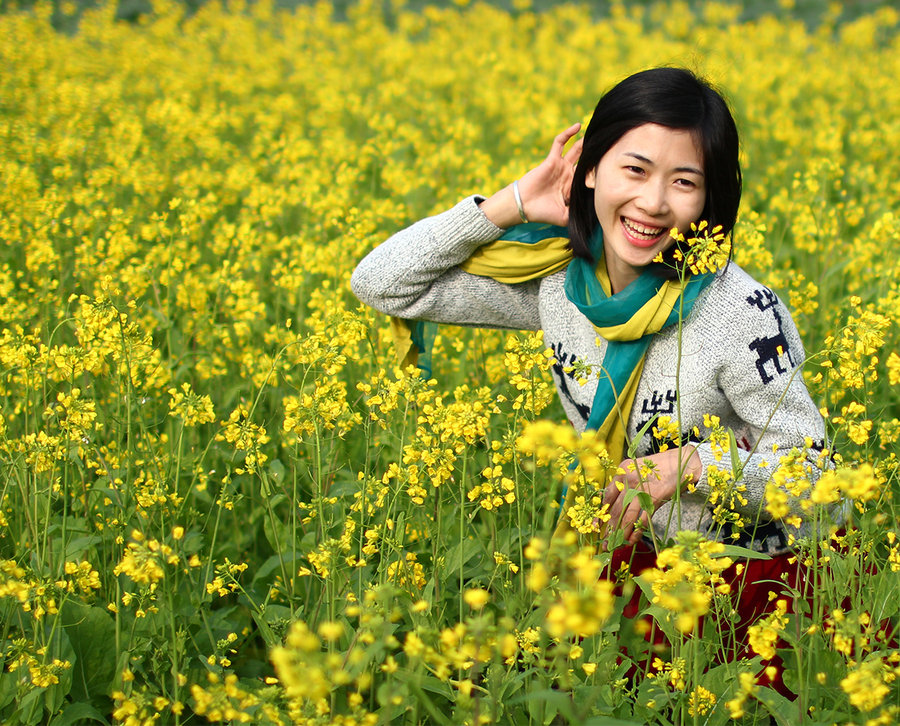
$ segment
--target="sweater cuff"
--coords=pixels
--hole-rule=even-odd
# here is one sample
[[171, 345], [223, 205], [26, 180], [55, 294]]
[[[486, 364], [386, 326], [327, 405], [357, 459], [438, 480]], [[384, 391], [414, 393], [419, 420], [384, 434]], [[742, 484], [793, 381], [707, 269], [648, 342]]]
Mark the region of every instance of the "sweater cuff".
[[473, 194], [449, 209], [446, 213], [457, 224], [459, 229], [464, 229], [467, 235], [479, 240], [484, 240], [485, 244], [500, 238], [506, 230], [489, 220], [479, 205], [487, 198], [477, 194]]
[[486, 198], [477, 194], [464, 199], [448, 210], [440, 214], [433, 220], [434, 224], [433, 231], [435, 238], [443, 240], [448, 248], [453, 248], [457, 244], [463, 244], [473, 249], [497, 239], [506, 231], [492, 223], [481, 210], [479, 203]]

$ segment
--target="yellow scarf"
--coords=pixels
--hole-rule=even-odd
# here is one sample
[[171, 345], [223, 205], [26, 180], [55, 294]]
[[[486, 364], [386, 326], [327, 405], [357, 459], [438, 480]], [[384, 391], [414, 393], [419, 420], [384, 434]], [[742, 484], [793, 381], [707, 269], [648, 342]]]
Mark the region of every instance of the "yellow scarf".
[[[712, 274], [696, 275], [686, 280], [670, 280], [659, 274], [659, 269], [651, 266], [623, 290], [613, 295], [603, 256], [602, 229], [598, 226], [589, 246], [594, 262], [572, 256], [565, 229], [549, 225], [525, 224], [510, 229], [502, 238], [482, 246], [460, 267], [468, 273], [514, 284], [545, 277], [567, 267], [565, 290], [567, 297], [593, 324], [599, 336], [608, 341], [586, 429], [597, 430], [599, 439], [605, 442], [611, 460], [621, 461], [626, 451], [628, 418], [633, 407], [646, 352], [653, 335], [687, 315], [698, 295], [714, 279]], [[426, 329], [420, 324], [394, 320], [393, 325], [398, 353], [405, 365], [415, 364], [418, 353], [429, 349]], [[566, 517], [562, 517], [559, 524], [563, 528]]]

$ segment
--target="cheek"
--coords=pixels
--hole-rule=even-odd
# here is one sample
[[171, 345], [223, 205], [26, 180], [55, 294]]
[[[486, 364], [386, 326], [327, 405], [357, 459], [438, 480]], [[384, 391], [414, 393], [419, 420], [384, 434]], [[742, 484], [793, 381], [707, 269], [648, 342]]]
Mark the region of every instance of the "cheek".
[[594, 191], [594, 209], [599, 220], [610, 219], [614, 218], [623, 201], [627, 196], [627, 190], [621, 186], [607, 181], [602, 188], [598, 186]]
[[700, 222], [705, 205], [705, 195], [702, 195], [697, 198], [692, 198], [689, 200], [685, 200], [685, 204], [682, 207], [679, 216], [682, 221], [691, 222]]

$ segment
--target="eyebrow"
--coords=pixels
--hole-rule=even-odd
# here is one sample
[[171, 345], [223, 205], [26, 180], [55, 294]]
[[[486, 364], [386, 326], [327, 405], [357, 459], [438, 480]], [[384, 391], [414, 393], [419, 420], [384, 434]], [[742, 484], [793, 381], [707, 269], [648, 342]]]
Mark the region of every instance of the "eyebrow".
[[[644, 163], [651, 165], [655, 165], [653, 161], [636, 152], [624, 152], [623, 155], [632, 157]], [[695, 174], [703, 177], [704, 175], [702, 171], [692, 166], [685, 166], [681, 167], [677, 167], [674, 171], [679, 172], [686, 172]]]

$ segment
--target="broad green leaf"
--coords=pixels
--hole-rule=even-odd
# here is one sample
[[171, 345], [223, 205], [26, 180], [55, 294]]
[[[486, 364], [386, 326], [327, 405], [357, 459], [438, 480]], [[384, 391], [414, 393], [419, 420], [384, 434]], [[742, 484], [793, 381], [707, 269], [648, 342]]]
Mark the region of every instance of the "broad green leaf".
[[12, 702], [16, 695], [16, 688], [17, 674], [8, 672], [4, 668], [0, 673], [0, 710]]
[[536, 713], [531, 707], [543, 704], [547, 706], [547, 710], [543, 716], [543, 724], [550, 724], [557, 714], [566, 719], [565, 723], [572, 723], [574, 716], [571, 694], [562, 691], [547, 689], [541, 689], [528, 692], [509, 701], [507, 705], [515, 705], [526, 702], [533, 714], [540, 714], [539, 709]]
[[735, 545], [731, 545], [725, 544], [723, 550], [710, 555], [712, 558], [729, 557], [741, 559], [768, 560], [772, 559], [770, 555], [761, 552], [757, 552], [746, 548]]
[[756, 698], [766, 709], [771, 714], [778, 726], [794, 726], [801, 721], [802, 717], [796, 703], [792, 703], [779, 693], [769, 688], [761, 688], [754, 694]]
[[651, 496], [648, 492], [640, 491], [637, 494], [637, 498], [642, 509], [647, 512], [651, 514], [653, 513], [654, 509], [653, 501]]
[[115, 674], [115, 659], [110, 657], [115, 643], [115, 623], [109, 612], [99, 606], [91, 607], [72, 601], [67, 601], [60, 613], [60, 620], [76, 658], [71, 669], [71, 696], [74, 701], [91, 702], [96, 696], [106, 694], [109, 690]]
[[779, 726], [794, 726], [800, 722], [801, 715], [798, 712], [798, 706], [777, 692], [770, 688], [760, 688], [754, 695], [759, 702], [763, 704]]
[[89, 703], [79, 702], [66, 705], [62, 710], [49, 724], [49, 726], [72, 726], [76, 724], [80, 725], [88, 721], [93, 721], [105, 724], [109, 724], [109, 722], [98, 710]]
[[101, 537], [97, 535], [86, 535], [72, 538], [68, 543], [66, 547], [66, 559], [74, 561], [87, 550], [102, 541]]
[[266, 559], [254, 573], [253, 582], [266, 581], [270, 577], [273, 572], [280, 572], [282, 564], [290, 570], [294, 569], [295, 563], [302, 561], [307, 564], [306, 555], [301, 553], [299, 546], [296, 554], [291, 552], [283, 552], [281, 555], [275, 554]]
[[482, 546], [479, 542], [472, 538], [466, 538], [449, 549], [444, 556], [444, 563], [443, 576], [446, 578], [458, 574], [461, 565], [465, 566], [469, 561], [483, 550]]
[[263, 615], [254, 610], [251, 613], [254, 621], [259, 629], [260, 635], [268, 648], [272, 648], [281, 644], [279, 640]]

